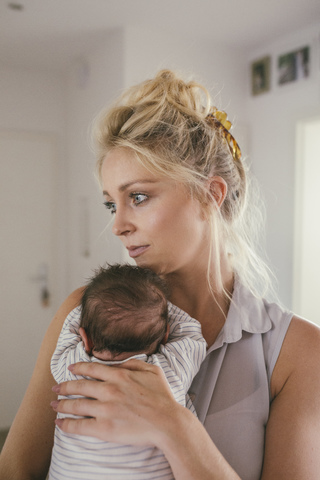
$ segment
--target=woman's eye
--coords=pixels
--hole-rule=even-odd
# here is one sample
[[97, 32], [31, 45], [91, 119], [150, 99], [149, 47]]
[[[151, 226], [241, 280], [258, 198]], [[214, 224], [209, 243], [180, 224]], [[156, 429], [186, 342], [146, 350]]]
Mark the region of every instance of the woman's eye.
[[130, 196], [133, 200], [133, 203], [136, 205], [138, 205], [144, 202], [148, 199], [148, 196], [144, 194], [138, 193], [134, 193], [130, 194]]
[[110, 210], [111, 214], [117, 213], [116, 212], [116, 204], [112, 202], [107, 202], [109, 201], [105, 202], [104, 203], [105, 207], [109, 210]]

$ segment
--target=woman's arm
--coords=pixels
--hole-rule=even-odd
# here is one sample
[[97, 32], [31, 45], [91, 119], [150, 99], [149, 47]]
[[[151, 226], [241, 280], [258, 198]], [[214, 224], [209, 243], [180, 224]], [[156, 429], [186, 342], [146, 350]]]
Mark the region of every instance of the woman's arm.
[[139, 445], [155, 445], [163, 451], [169, 462], [177, 480], [234, 480], [239, 478], [222, 456], [213, 443], [202, 425], [192, 413], [174, 400], [161, 368], [136, 360], [132, 360], [116, 367], [92, 363], [79, 363], [72, 366], [72, 371], [77, 375], [88, 376], [100, 381], [82, 380], [61, 383], [56, 389], [61, 395], [80, 395], [91, 398], [78, 398], [58, 401], [54, 409], [60, 412], [88, 416], [92, 418], [79, 419], [67, 418], [57, 421], [64, 432], [98, 437], [102, 440]]
[[53, 443], [54, 423], [55, 415], [50, 406], [50, 402], [56, 399], [56, 395], [51, 390], [55, 383], [50, 371], [50, 361], [64, 320], [70, 311], [80, 303], [82, 288], [75, 292], [63, 303], [50, 325], [44, 338], [30, 383], [9, 433], [0, 457], [0, 480], [26, 480], [45, 479], [48, 471]]
[[262, 479], [267, 480], [275, 479], [279, 480], [286, 479], [295, 480], [302, 479], [315, 480], [319, 479], [320, 465], [320, 329], [314, 325], [301, 319], [294, 317], [289, 328], [273, 374], [271, 384], [273, 400], [266, 432], [265, 458]]

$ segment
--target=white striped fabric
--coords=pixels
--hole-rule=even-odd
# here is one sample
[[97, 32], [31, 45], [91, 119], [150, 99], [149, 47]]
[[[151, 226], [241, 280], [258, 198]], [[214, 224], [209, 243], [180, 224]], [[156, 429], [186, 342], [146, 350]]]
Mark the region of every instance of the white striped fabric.
[[[97, 438], [66, 434], [56, 427], [54, 444], [49, 475], [49, 480], [76, 480], [80, 479], [93, 480], [170, 480], [174, 478], [170, 467], [162, 452], [156, 448], [123, 445], [102, 441]], [[176, 401], [190, 409], [195, 415], [195, 410], [187, 393], [193, 379], [206, 355], [206, 343], [202, 336], [200, 323], [183, 311], [169, 302], [169, 318], [170, 332], [167, 344], [160, 347], [159, 353], [150, 356], [144, 355], [137, 355], [132, 357], [160, 366], [164, 372]], [[67, 317], [58, 340], [57, 346], [51, 361], [51, 371], [57, 383], [82, 378], [72, 374], [67, 368], [70, 364], [82, 361], [92, 361], [110, 365], [123, 362], [104, 362], [88, 355], [85, 351], [78, 331], [80, 320], [80, 307], [76, 307]]]

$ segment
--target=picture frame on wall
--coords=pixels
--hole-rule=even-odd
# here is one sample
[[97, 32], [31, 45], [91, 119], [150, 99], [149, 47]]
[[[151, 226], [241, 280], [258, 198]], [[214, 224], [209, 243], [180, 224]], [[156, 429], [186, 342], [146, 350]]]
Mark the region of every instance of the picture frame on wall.
[[307, 46], [297, 50], [278, 56], [278, 84], [283, 85], [287, 83], [298, 81], [308, 77], [310, 72], [310, 50], [309, 46]]
[[270, 55], [264, 57], [251, 63], [251, 89], [252, 95], [259, 95], [266, 92], [270, 91], [271, 59]]

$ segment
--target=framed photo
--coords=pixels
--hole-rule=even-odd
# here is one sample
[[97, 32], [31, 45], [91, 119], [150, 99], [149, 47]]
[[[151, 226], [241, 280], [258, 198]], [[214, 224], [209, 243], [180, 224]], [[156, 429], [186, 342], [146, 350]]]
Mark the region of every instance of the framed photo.
[[266, 92], [270, 90], [270, 68], [271, 60], [270, 56], [266, 56], [256, 61], [251, 63], [251, 85], [252, 95], [258, 95], [262, 93]]
[[282, 55], [278, 56], [278, 84], [281, 85], [291, 82], [300, 80], [309, 76], [310, 66], [310, 50], [308, 46], [298, 50]]

